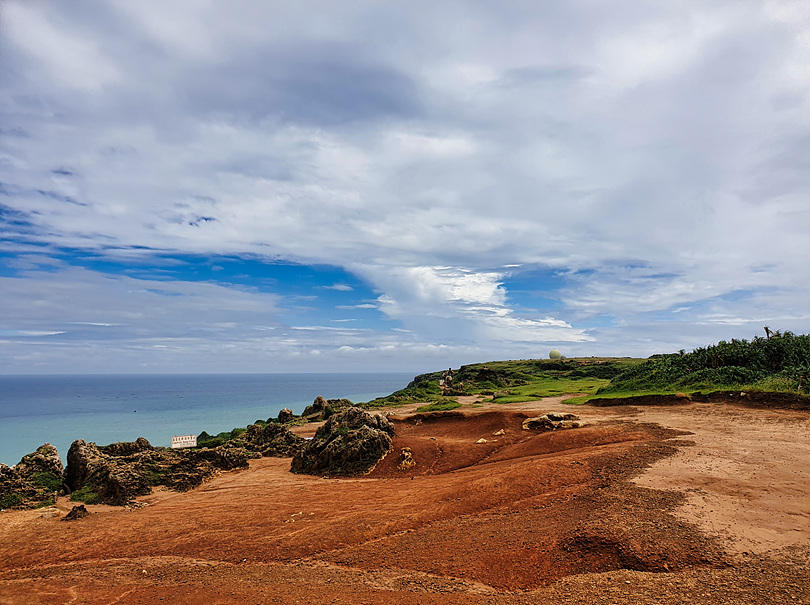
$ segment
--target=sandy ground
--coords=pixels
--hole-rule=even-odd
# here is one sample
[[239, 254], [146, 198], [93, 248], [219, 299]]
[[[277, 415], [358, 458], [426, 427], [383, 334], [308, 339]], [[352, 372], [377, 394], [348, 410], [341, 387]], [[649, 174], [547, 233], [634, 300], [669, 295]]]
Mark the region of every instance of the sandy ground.
[[[396, 410], [394, 450], [370, 475], [353, 480], [290, 475], [288, 459], [252, 460], [250, 469], [221, 475], [191, 493], [157, 491], [129, 509], [93, 506], [91, 516], [77, 521], [60, 521], [72, 504], [62, 499], [51, 509], [0, 513], [0, 604], [135, 603], [647, 603], [810, 603], [810, 412], [744, 408], [732, 403], [690, 403], [674, 406], [571, 407], [556, 399], [509, 405], [478, 404], [470, 397], [458, 413], [415, 415], [412, 407]], [[522, 419], [549, 411], [572, 411], [589, 423], [585, 428], [545, 433], [521, 430]], [[417, 465], [405, 472], [396, 467], [403, 447], [411, 448]]]

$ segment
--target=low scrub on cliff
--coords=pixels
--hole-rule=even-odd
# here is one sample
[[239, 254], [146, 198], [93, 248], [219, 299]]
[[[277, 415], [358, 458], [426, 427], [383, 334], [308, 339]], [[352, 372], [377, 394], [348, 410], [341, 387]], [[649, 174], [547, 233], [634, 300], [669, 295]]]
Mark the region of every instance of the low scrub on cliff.
[[611, 380], [610, 384], [599, 389], [596, 397], [617, 397], [641, 394], [691, 393], [736, 389], [751, 391], [788, 392], [805, 395], [810, 393], [810, 335], [795, 335], [790, 332], [780, 333], [769, 333], [768, 338], [756, 337], [750, 341], [733, 339], [729, 342], [721, 341], [717, 344], [695, 349], [689, 353], [682, 351], [674, 354], [654, 355], [644, 363], [627, 369]]

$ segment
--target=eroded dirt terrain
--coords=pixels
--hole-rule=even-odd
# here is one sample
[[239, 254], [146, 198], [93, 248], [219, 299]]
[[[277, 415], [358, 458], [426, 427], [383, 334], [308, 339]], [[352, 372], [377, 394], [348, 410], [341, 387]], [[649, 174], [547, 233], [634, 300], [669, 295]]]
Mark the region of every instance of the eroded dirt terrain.
[[[73, 522], [60, 521], [71, 504], [63, 499], [55, 509], [0, 513], [0, 604], [74, 603], [404, 603], [810, 603], [810, 469], [810, 412], [745, 408], [729, 403], [689, 403], [673, 406], [576, 407], [565, 405], [558, 399], [511, 405], [474, 404], [472, 398], [457, 412], [421, 416], [404, 407], [392, 419], [398, 428], [393, 451], [370, 475], [356, 480], [291, 475], [287, 459], [255, 459], [249, 470], [224, 474], [188, 494], [160, 491], [141, 499], [138, 508], [87, 507], [94, 514]], [[589, 424], [583, 428], [543, 433], [521, 429], [524, 418], [550, 411], [574, 412]], [[417, 466], [398, 470], [401, 449], [410, 448]]]

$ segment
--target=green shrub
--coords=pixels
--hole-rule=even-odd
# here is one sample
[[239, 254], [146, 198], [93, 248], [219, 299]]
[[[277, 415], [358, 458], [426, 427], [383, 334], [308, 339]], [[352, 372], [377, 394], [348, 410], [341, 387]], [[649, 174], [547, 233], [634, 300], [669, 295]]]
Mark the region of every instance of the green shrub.
[[217, 447], [225, 443], [230, 439], [226, 438], [216, 437], [212, 437], [202, 441], [198, 440], [197, 447], [205, 447], [212, 448]]
[[612, 379], [609, 385], [598, 390], [598, 395], [625, 393], [637, 391], [674, 392], [680, 390], [718, 390], [770, 384], [795, 385], [792, 390], [799, 391], [810, 385], [810, 337], [786, 332], [776, 337], [768, 338], [757, 337], [750, 341], [734, 339], [730, 342], [722, 341], [715, 345], [696, 349], [690, 353], [682, 352], [673, 354], [655, 355], [642, 364], [628, 368]]
[[70, 500], [76, 502], [76, 501], [83, 502], [86, 504], [96, 504], [100, 503], [100, 498], [98, 493], [89, 486], [85, 486], [71, 493]]
[[0, 497], [0, 508], [12, 508], [22, 503], [22, 498], [19, 494], [13, 493], [9, 493], [11, 494], [6, 494]]
[[36, 471], [32, 477], [32, 482], [36, 485], [52, 492], [60, 491], [62, 487], [62, 478], [60, 477], [44, 471]]

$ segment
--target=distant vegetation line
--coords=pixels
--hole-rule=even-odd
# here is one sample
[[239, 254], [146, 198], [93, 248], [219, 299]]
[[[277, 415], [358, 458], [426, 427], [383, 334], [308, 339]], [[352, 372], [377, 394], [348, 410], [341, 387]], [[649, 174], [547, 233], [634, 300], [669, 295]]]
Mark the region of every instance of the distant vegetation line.
[[751, 341], [733, 339], [729, 342], [721, 341], [717, 344], [696, 349], [689, 353], [682, 351], [678, 353], [653, 356], [643, 364], [629, 367], [612, 379], [609, 385], [601, 387], [598, 392], [599, 396], [652, 392], [703, 392], [734, 388], [743, 388], [754, 391], [810, 393], [810, 336], [766, 331], [769, 337], [756, 337]]

